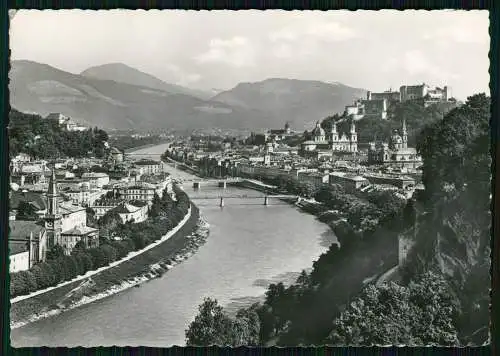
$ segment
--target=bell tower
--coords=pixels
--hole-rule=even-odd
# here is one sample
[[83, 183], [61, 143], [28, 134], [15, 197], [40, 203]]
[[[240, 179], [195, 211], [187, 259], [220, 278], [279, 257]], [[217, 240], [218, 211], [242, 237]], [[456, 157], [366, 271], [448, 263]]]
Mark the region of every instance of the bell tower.
[[58, 204], [58, 200], [57, 183], [55, 175], [55, 171], [53, 168], [51, 175], [48, 188], [47, 195], [47, 212], [44, 218], [45, 226], [47, 233], [48, 247], [51, 248], [60, 241], [61, 230], [62, 228], [61, 216], [59, 213]]
[[408, 142], [408, 137], [406, 124], [406, 120], [404, 118], [402, 126], [402, 148], [407, 148]]
[[338, 140], [338, 134], [337, 127], [337, 123], [333, 121], [332, 123], [331, 130], [331, 138], [332, 142], [337, 142]]
[[350, 130], [350, 151], [353, 152], [357, 152], [357, 134], [355, 126], [354, 120], [351, 121]]

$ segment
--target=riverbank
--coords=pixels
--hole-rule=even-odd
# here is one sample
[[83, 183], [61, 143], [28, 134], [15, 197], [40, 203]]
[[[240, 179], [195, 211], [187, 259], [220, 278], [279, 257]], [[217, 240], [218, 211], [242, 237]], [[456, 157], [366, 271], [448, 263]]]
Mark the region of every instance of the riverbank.
[[171, 236], [145, 251], [117, 265], [102, 271], [87, 278], [71, 282], [65, 285], [17, 302], [11, 305], [10, 318], [11, 328], [16, 328], [39, 319], [51, 316], [106, 297], [120, 292], [154, 278], [160, 277], [171, 268], [189, 257], [205, 242], [209, 232], [207, 223], [201, 218], [197, 207], [191, 203], [190, 215], [182, 225]]
[[152, 147], [159, 146], [157, 145], [167, 144], [173, 142], [170, 140], [167, 140], [159, 142], [143, 145], [135, 147], [132, 147], [124, 149], [124, 153], [126, 154], [130, 154], [140, 150], [146, 149]]

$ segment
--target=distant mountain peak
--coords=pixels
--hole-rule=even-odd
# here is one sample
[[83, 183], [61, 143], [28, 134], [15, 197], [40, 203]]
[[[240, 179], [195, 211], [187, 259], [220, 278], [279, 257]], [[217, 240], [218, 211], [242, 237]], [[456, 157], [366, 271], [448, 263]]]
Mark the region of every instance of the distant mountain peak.
[[106, 80], [112, 80], [116, 82], [147, 87], [163, 91], [170, 94], [183, 94], [193, 96], [202, 99], [207, 99], [213, 94], [181, 86], [176, 84], [168, 83], [158, 78], [151, 74], [142, 71], [123, 63], [116, 62], [114, 63], [109, 63], [88, 68], [80, 73], [83, 77], [89, 77]]
[[182, 129], [194, 129], [213, 128], [258, 130], [268, 128], [282, 128], [287, 121], [298, 127], [344, 111], [344, 107], [367, 91], [342, 85], [333, 85], [325, 82], [280, 78], [270, 78], [259, 82], [240, 84], [229, 90], [223, 91], [214, 96], [214, 91], [207, 90], [212, 99], [202, 99], [190, 94], [190, 89], [166, 83], [151, 75], [142, 72], [122, 63], [112, 63], [90, 68], [80, 74], [75, 74], [60, 70], [45, 64], [25, 60], [12, 62], [9, 85], [11, 105], [24, 112], [35, 112], [43, 116], [53, 112], [59, 112], [73, 118], [79, 118], [90, 126], [97, 126], [107, 129], [145, 129], [149, 130], [169, 128]]

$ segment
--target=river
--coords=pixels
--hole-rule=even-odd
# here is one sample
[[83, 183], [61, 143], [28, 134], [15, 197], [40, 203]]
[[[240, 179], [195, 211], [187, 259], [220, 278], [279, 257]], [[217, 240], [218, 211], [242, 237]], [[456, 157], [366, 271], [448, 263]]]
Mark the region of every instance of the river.
[[[142, 346], [165, 347], [185, 344], [184, 331], [196, 314], [198, 305], [208, 296], [215, 297], [224, 306], [244, 305], [262, 296], [270, 282], [289, 281], [295, 278], [301, 270], [311, 268], [313, 260], [318, 258], [336, 238], [327, 226], [319, 222], [311, 215], [301, 212], [293, 206], [274, 200], [267, 207], [258, 199], [226, 199], [226, 207], [220, 208], [216, 199], [195, 199], [201, 196], [217, 196], [222, 193], [239, 195], [262, 196], [259, 192], [231, 187], [225, 189], [214, 187], [203, 187], [196, 192], [188, 183], [184, 189], [199, 207], [202, 215], [210, 225], [210, 234], [206, 243], [191, 257], [173, 268], [160, 278], [149, 281], [141, 286], [51, 317], [34, 322], [23, 327], [12, 330], [11, 337], [13, 347], [34, 346], [65, 346], [69, 347], [84, 346]], [[144, 154], [151, 158], [164, 152], [167, 143], [138, 150], [134, 154]], [[173, 178], [192, 178], [190, 174], [168, 167]]]

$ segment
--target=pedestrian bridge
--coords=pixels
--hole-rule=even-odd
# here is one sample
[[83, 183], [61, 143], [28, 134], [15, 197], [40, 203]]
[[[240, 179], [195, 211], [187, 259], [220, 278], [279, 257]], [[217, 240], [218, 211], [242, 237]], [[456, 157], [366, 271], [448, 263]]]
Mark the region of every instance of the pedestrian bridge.
[[[229, 195], [217, 196], [201, 196], [191, 197], [191, 200], [196, 201], [208, 201], [206, 202], [214, 201], [221, 207], [225, 206], [226, 201], [231, 205], [271, 205], [271, 199], [283, 200], [284, 199], [291, 200], [295, 200], [296, 202], [300, 202], [300, 197], [296, 195], [272, 195], [250, 196], [243, 194], [227, 194]], [[275, 206], [278, 203], [274, 203]]]

